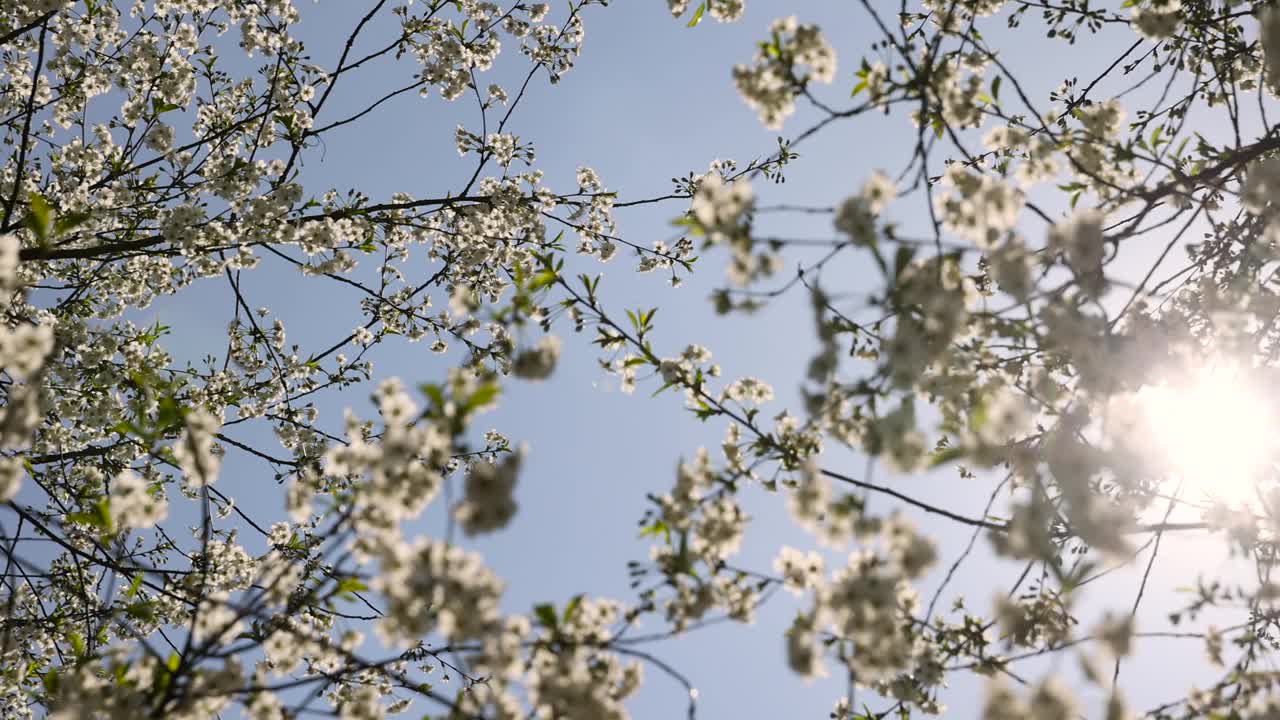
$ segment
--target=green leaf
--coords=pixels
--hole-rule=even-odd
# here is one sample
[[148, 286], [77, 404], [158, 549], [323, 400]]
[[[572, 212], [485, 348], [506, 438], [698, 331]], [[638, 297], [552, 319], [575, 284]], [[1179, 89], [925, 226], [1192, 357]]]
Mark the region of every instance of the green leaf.
[[127, 615], [140, 621], [149, 623], [154, 621], [156, 617], [155, 608], [155, 603], [150, 601], [141, 601], [128, 604], [124, 609]]
[[167, 334], [171, 327], [162, 324], [157, 320], [153, 326], [137, 337], [138, 341], [148, 346], [152, 345], [160, 338]]
[[49, 239], [54, 212], [46, 198], [38, 192], [32, 192], [29, 196], [29, 211], [24, 221], [27, 228], [35, 235], [42, 245], [47, 243]]
[[55, 236], [61, 236], [88, 220], [92, 216], [86, 212], [74, 212], [57, 217], [53, 230]]
[[136, 424], [131, 421], [123, 421], [110, 428], [110, 431], [123, 435], [130, 435], [145, 436], [145, 433]]
[[670, 537], [671, 531], [669, 526], [662, 520], [658, 519], [651, 525], [643, 527], [640, 532], [640, 537], [643, 538], [651, 535], [654, 536], [661, 534], [666, 542], [670, 543]]
[[162, 101], [157, 98], [153, 98], [151, 99], [153, 114], [158, 115], [176, 110], [178, 110], [180, 106]]
[[73, 631], [67, 634], [67, 641], [71, 646], [74, 653], [77, 658], [84, 657], [86, 649], [82, 637], [76, 632]]
[[136, 596], [140, 588], [144, 578], [142, 572], [138, 572], [134, 576], [125, 594], [126, 599], [131, 599]]
[[959, 447], [949, 447], [937, 451], [932, 454], [929, 461], [929, 467], [934, 468], [961, 458], [965, 453], [964, 449]]
[[675, 383], [668, 382], [664, 384], [652, 393], [651, 397], [656, 397], [661, 394], [668, 389], [672, 387]]
[[421, 384], [420, 389], [431, 401], [435, 407], [443, 408], [445, 404], [445, 399], [441, 386], [434, 384]]
[[110, 506], [110, 501], [108, 497], [103, 497], [96, 502], [94, 506], [95, 512], [100, 523], [110, 532], [113, 528], [113, 524], [111, 519]]
[[500, 391], [498, 384], [490, 382], [480, 386], [467, 400], [463, 407], [463, 415], [472, 411], [490, 404], [498, 395]]
[[691, 28], [695, 27], [700, 21], [706, 8], [706, 3], [704, 2], [697, 7], [690, 21], [688, 22], [686, 27]]
[[558, 276], [553, 270], [543, 270], [536, 275], [526, 288], [530, 292], [535, 291], [554, 283]]
[[558, 625], [558, 618], [553, 605], [548, 603], [543, 603], [534, 606], [534, 612], [535, 616], [541, 625], [549, 630], [555, 630]]
[[856, 97], [860, 92], [868, 87], [868, 84], [866, 80], [863, 80], [853, 87], [850, 97]]
[[59, 687], [59, 676], [57, 668], [51, 668], [42, 676], [42, 684], [47, 694], [51, 696], [56, 695]]
[[696, 579], [701, 579], [693, 566], [693, 561], [689, 552], [688, 539], [688, 531], [681, 533], [674, 565], [677, 571], [683, 574], [686, 574]]
[[65, 517], [66, 521], [73, 522], [99, 528], [107, 532], [111, 532], [112, 526], [110, 514], [110, 498], [102, 497], [95, 502], [90, 510], [68, 513]]
[[895, 279], [899, 278], [905, 269], [907, 268], [914, 257], [916, 250], [915, 246], [900, 245], [897, 250], [895, 255], [894, 272]]
[[337, 584], [337, 593], [358, 592], [368, 590], [368, 586], [358, 579], [354, 578], [344, 578]]
[[1183, 155], [1185, 148], [1191, 138], [1185, 136], [1179, 144], [1174, 154], [1175, 159], [1179, 158]]
[[166, 395], [160, 398], [158, 402], [158, 410], [156, 422], [156, 430], [161, 433], [180, 427], [183, 423], [184, 414], [182, 409], [174, 398]]
[[585, 594], [577, 594], [570, 599], [566, 605], [563, 614], [563, 621], [566, 623], [570, 622], [579, 609]]

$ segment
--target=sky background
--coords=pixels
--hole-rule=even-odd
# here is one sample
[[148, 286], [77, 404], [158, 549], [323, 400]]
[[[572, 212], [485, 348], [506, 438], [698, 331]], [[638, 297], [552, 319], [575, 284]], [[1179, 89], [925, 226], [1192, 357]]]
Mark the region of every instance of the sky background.
[[[725, 26], [707, 18], [695, 29], [671, 18], [661, 0], [623, 0], [586, 11], [586, 44], [575, 68], [554, 88], [539, 74], [509, 128], [537, 148], [536, 164], [553, 188], [571, 189], [576, 167], [590, 165], [622, 201], [666, 194], [672, 178], [702, 171], [715, 158], [760, 159], [776, 149], [776, 132], [766, 130], [734, 91], [729, 68], [749, 59], [771, 20], [787, 13], [821, 25], [839, 52], [838, 80], [818, 94], [842, 107], [874, 27], [856, 3], [749, 1], [743, 21]], [[547, 383], [507, 382], [499, 409], [478, 419], [477, 430], [493, 427], [529, 449], [517, 489], [519, 512], [507, 530], [469, 542], [508, 583], [503, 608], [526, 613], [538, 602], [562, 603], [578, 592], [630, 601], [626, 561], [647, 559], [648, 541], [636, 537], [646, 495], [670, 489], [678, 461], [702, 446], [717, 448], [725, 431], [721, 422], [702, 423], [682, 410], [679, 394], [650, 395], [658, 385], [643, 381], [635, 395], [624, 395], [599, 368], [590, 338], [559, 322], [553, 330], [565, 340], [560, 367]], [[707, 295], [725, 281], [723, 251], [705, 253], [683, 287], [671, 289], [664, 274], [636, 275], [633, 258], [624, 251], [609, 265], [571, 257], [573, 272], [603, 272], [603, 301], [619, 317], [624, 308], [659, 306], [655, 347], [659, 355], [674, 355], [691, 342], [709, 347], [728, 378], [756, 375], [774, 384], [778, 397], [763, 409], [770, 416], [788, 407], [801, 413], [797, 390], [816, 345], [807, 297], [791, 293], [756, 315], [715, 316]], [[428, 100], [403, 96], [368, 118], [331, 133], [306, 161], [304, 180], [315, 195], [330, 186], [359, 188], [377, 201], [402, 190], [424, 198], [459, 188], [474, 166], [456, 154], [452, 132], [459, 123], [480, 131], [474, 100], [445, 103], [433, 93]], [[760, 610], [754, 625], [721, 624], [648, 648], [687, 675], [699, 689], [702, 718], [824, 718], [845, 688], [841, 675], [805, 685], [786, 668], [782, 632], [807, 602], [781, 593]], [[903, 112], [886, 118], [875, 114], [838, 124], [800, 146], [784, 185], [755, 184], [761, 203], [836, 204], [878, 167], [896, 173], [907, 159], [915, 133]], [[267, 260], [241, 280], [251, 306], [269, 306], [304, 348], [324, 347], [360, 323], [355, 295]], [[233, 304], [225, 282], [214, 278], [157, 303], [139, 317], [174, 327], [166, 346], [181, 360], [222, 353]], [[1088, 78], [1105, 66], [1132, 36], [1113, 34], [1059, 58], [1060, 45], [1044, 45], [1030, 20], [1025, 40], [993, 29], [992, 41], [1031, 85], [1048, 91], [1069, 71]], [[1205, 677], [1198, 642], [1145, 639], [1122, 677], [1137, 709], [1180, 697], [1195, 677]], [[1158, 630], [1198, 568], [1221, 569], [1229, 564], [1223, 543], [1199, 538], [1166, 536], [1140, 613], [1139, 630]], [[754, 517], [736, 564], [768, 572], [778, 546], [817, 547], [785, 514], [783, 497], [744, 492], [745, 509]], [[896, 478], [877, 468], [875, 479], [960, 513], [980, 516], [996, 478], [960, 479], [953, 470]], [[302, 2], [299, 31], [318, 62], [331, 67], [364, 2]], [[979, 613], [988, 612], [993, 588], [1011, 586], [1022, 567], [992, 558], [987, 541], [979, 537], [973, 556], [938, 604], [942, 612], [960, 592]], [[261, 519], [281, 516], [282, 490], [256, 465], [230, 450], [218, 486]], [[422, 345], [391, 339], [374, 354], [376, 378], [398, 376], [410, 384], [441, 380], [447, 363]], [[679, 201], [618, 211], [619, 233], [635, 243], [674, 238], [669, 222], [688, 207]], [[645, 685], [629, 706], [636, 718], [681, 717], [687, 697], [678, 685], [648, 666]], [[1078, 613], [1087, 630], [1106, 608], [1128, 609], [1140, 578], [1140, 567], [1115, 573], [1092, 587]], [[380, 65], [335, 92], [330, 120], [408, 77], [412, 64]], [[939, 542], [940, 566], [920, 587], [925, 601], [970, 537], [969, 529], [908, 511]], [[861, 258], [825, 272], [823, 286], [855, 295], [875, 288], [878, 278]], [[828, 216], [763, 217], [760, 227], [788, 237], [831, 238]], [[983, 680], [956, 673], [945, 699], [955, 717], [977, 717]], [[339, 429], [343, 405], [372, 418], [367, 387], [320, 402], [329, 429]], [[508, 40], [498, 67], [480, 81], [501, 83], [513, 95], [528, 65]], [[1023, 669], [1029, 678], [1054, 669], [1078, 684], [1071, 655]], [[864, 461], [853, 453], [830, 452], [828, 465], [863, 478]], [[441, 534], [445, 503], [437, 498], [419, 530]], [[274, 443], [266, 431], [239, 426], [228, 433], [240, 440]], [[888, 211], [908, 229], [920, 221], [917, 204]], [[803, 111], [787, 121], [783, 136], [805, 129], [817, 116]], [[792, 251], [786, 277], [818, 255]], [[391, 27], [374, 25], [365, 47], [375, 47]], [[873, 511], [893, 508], [885, 499], [871, 498]], [[264, 550], [262, 539], [244, 537], [250, 550]], [[839, 564], [842, 553], [828, 553], [828, 569]], [[419, 258], [421, 278], [431, 269]], [[661, 630], [654, 618], [643, 629]]]

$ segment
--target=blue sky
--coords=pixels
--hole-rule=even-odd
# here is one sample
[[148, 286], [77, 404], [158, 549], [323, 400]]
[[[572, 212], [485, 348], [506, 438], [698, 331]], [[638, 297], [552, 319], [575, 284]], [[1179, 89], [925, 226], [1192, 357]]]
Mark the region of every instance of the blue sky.
[[[586, 13], [586, 43], [577, 67], [553, 88], [538, 76], [510, 128], [537, 147], [537, 163], [553, 187], [571, 188], [576, 167], [589, 164], [623, 201], [665, 194], [672, 178], [704, 170], [715, 157], [747, 161], [776, 150], [776, 137], [736, 95], [728, 72], [734, 63], [747, 61], [772, 18], [792, 13], [823, 26], [839, 51], [839, 75], [826, 96], [841, 106], [873, 27], [855, 3], [749, 2], [744, 20], [727, 26], [705, 19], [697, 29], [672, 20], [661, 0], [624, 0]], [[646, 494], [669, 489], [677, 461], [703, 445], [717, 447], [725, 431], [720, 423], [703, 424], [681, 410], [678, 394], [650, 398], [652, 382], [628, 397], [598, 367], [590, 338], [558, 325], [566, 347], [554, 378], [542, 384], [507, 383], [499, 410], [480, 418], [480, 429], [494, 427], [530, 448], [517, 491], [520, 510], [508, 530], [472, 543], [510, 584], [504, 605], [510, 612], [527, 612], [536, 601], [561, 603], [578, 592], [629, 599], [625, 561], [647, 559], [647, 544], [636, 536]], [[799, 409], [796, 391], [815, 345], [807, 299], [789, 294], [758, 315], [716, 317], [706, 297], [724, 281], [725, 255], [711, 251], [682, 288], [671, 289], [662, 274], [637, 275], [625, 252], [605, 267], [578, 259], [575, 271], [604, 272], [604, 299], [611, 310], [658, 305], [656, 344], [659, 354], [674, 354], [692, 341], [709, 347], [729, 378], [754, 374], [773, 383], [779, 395], [765, 410]], [[312, 192], [355, 186], [376, 199], [402, 189], [422, 198], [457, 188], [473, 167], [454, 150], [453, 129], [459, 122], [478, 132], [476, 106], [466, 98], [451, 104], [403, 97], [367, 119], [335, 132], [310, 156], [304, 176]], [[801, 604], [782, 594], [761, 610], [754, 626], [719, 625], [649, 648], [689, 676], [698, 687], [703, 718], [824, 718], [845, 687], [839, 676], [805, 686], [785, 666], [782, 633]], [[784, 185], [755, 187], [763, 202], [831, 205], [853, 192], [875, 167], [896, 172], [907, 158], [914, 132], [902, 112], [838, 124], [801, 146]], [[252, 306], [266, 305], [287, 323], [291, 342], [324, 346], [357, 324], [356, 297], [333, 284], [300, 278], [291, 270], [268, 261], [241, 281]], [[147, 313], [176, 328], [168, 345], [180, 359], [221, 352], [232, 305], [224, 282], [212, 279], [156, 305]], [[767, 571], [779, 544], [810, 549], [815, 544], [786, 519], [781, 497], [747, 493], [747, 510], [755, 517], [737, 564]], [[1173, 667], [1163, 662], [1174, 641], [1150, 641], [1131, 665], [1138, 708], [1178, 695], [1201, 666], [1197, 649], [1178, 646], [1190, 661]], [[980, 515], [994, 479], [963, 480], [947, 470], [915, 477], [876, 476], [899, 489], [966, 514]], [[356, 2], [303, 3], [300, 30], [318, 62], [330, 65], [360, 9]], [[282, 494], [259, 467], [231, 453], [218, 486], [260, 517], [277, 516]], [[986, 612], [993, 586], [1009, 586], [1021, 568], [994, 560], [981, 537], [973, 557], [939, 604], [945, 611], [953, 594], [965, 592], [975, 610]], [[398, 376], [410, 384], [441, 379], [446, 366], [424, 346], [391, 341], [374, 356], [376, 377]], [[686, 208], [677, 202], [618, 211], [621, 235], [639, 243], [672, 237], [669, 222]], [[645, 686], [630, 707], [636, 718], [665, 718], [684, 713], [685, 695], [651, 666]], [[1157, 564], [1139, 626], [1150, 630], [1179, 599], [1172, 589], [1188, 580], [1185, 568]], [[1139, 577], [1128, 569], [1099, 582], [1080, 613], [1087, 628], [1107, 608], [1128, 607]], [[1018, 40], [1008, 47], [1034, 84], [1050, 89], [1064, 68], [1038, 46]], [[939, 540], [942, 566], [921, 588], [925, 597], [969, 539], [968, 529], [911, 515]], [[334, 116], [410, 72], [408, 63], [398, 66], [399, 78], [373, 71], [335, 94]], [[824, 276], [824, 286], [856, 294], [874, 289], [877, 277], [861, 262], [838, 265]], [[768, 217], [761, 226], [790, 237], [831, 237], [827, 217]], [[982, 681], [957, 674], [946, 700], [958, 718], [976, 716]], [[1168, 537], [1161, 553], [1205, 567], [1220, 565], [1219, 553], [1189, 538]], [[513, 92], [526, 67], [510, 42], [499, 65], [482, 83], [497, 81]], [[340, 427], [340, 407], [352, 404], [370, 416], [364, 389], [321, 402], [332, 428]], [[444, 504], [438, 499], [422, 531], [441, 532]], [[861, 477], [861, 458], [833, 453], [838, 465]], [[802, 111], [789, 120], [782, 135], [792, 135], [815, 117]], [[1075, 678], [1072, 659], [1029, 666], [1028, 676], [1054, 665]], [[247, 429], [239, 439], [271, 442], [267, 433]], [[793, 253], [788, 270], [815, 257]], [[872, 499], [872, 508], [889, 509], [887, 501]], [[1009, 33], [995, 33], [994, 45], [1009, 39]], [[897, 217], [909, 229], [919, 218]], [[1078, 69], [1084, 78], [1102, 67]]]

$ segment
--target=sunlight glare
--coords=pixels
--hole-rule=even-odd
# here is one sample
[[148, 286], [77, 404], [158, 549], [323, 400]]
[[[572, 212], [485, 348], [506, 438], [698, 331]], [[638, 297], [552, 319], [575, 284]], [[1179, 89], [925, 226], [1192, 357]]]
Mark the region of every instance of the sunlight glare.
[[1275, 425], [1271, 410], [1258, 388], [1254, 388], [1241, 373], [1221, 367], [1194, 370], [1185, 383], [1148, 386], [1140, 393], [1154, 436], [1155, 449], [1188, 486], [1225, 501], [1246, 502], [1252, 498], [1257, 475], [1267, 464], [1271, 456]]

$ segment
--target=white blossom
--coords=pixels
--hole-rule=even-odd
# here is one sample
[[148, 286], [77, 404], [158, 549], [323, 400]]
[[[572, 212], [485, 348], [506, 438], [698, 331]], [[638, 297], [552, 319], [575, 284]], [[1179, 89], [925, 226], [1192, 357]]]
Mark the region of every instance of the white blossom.
[[113, 528], [117, 529], [136, 528], [149, 528], [164, 520], [168, 514], [168, 502], [162, 494], [154, 493], [143, 478], [132, 470], [124, 470], [113, 479], [110, 486], [109, 505]]

